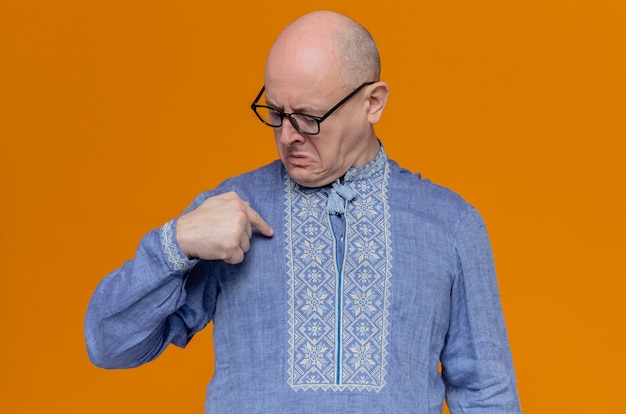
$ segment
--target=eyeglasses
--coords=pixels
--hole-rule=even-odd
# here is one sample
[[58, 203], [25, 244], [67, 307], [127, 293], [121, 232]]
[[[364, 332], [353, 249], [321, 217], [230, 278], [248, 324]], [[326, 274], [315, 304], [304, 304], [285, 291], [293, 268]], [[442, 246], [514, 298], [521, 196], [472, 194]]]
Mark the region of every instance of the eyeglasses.
[[288, 118], [292, 126], [301, 133], [309, 135], [317, 135], [320, 131], [320, 124], [333, 113], [363, 88], [377, 82], [367, 82], [362, 84], [338, 103], [322, 116], [317, 116], [301, 113], [285, 113], [266, 105], [256, 105], [265, 91], [264, 85], [251, 106], [251, 107], [259, 119], [265, 124], [274, 128], [278, 128], [282, 126], [284, 118]]

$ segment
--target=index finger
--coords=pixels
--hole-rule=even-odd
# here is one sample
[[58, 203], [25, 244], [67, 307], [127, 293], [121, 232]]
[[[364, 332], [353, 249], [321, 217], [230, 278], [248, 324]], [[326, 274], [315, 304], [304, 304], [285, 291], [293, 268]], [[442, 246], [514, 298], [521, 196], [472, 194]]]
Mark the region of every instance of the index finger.
[[248, 204], [246, 211], [247, 216], [250, 223], [252, 227], [253, 227], [257, 230], [262, 234], [270, 238], [273, 234], [273, 228]]

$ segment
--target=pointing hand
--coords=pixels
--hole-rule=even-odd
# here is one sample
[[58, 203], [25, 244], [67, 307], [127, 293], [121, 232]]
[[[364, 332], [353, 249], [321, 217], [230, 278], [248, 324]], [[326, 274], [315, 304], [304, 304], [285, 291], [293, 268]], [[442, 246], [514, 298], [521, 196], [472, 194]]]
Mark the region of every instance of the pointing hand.
[[184, 253], [190, 258], [198, 258], [206, 260], [223, 260], [228, 263], [235, 264], [242, 262], [245, 254], [250, 248], [250, 240], [252, 236], [252, 227], [269, 238], [273, 235], [273, 230], [257, 212], [234, 192], [230, 192], [209, 198], [194, 210], [180, 217], [177, 222], [176, 229], [176, 237]]

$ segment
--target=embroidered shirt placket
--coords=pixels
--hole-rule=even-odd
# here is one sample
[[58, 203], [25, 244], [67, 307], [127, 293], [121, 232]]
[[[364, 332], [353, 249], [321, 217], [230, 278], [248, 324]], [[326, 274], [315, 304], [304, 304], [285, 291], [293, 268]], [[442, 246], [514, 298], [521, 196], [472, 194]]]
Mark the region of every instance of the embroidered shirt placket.
[[[345, 244], [347, 227], [345, 214], [337, 214], [329, 213], [331, 226], [333, 232], [333, 236], [335, 244], [334, 252], [337, 271], [336, 312], [336, 336], [337, 346], [335, 352], [335, 361], [336, 367], [335, 382], [336, 386], [341, 384], [343, 360], [342, 352], [343, 346], [342, 347], [343, 309], [343, 271], [345, 263]], [[348, 202], [344, 200], [344, 212], [347, 208]]]
[[386, 193], [386, 182], [388, 175], [386, 156], [382, 150], [377, 159], [365, 169], [349, 172], [347, 181], [338, 181], [323, 189], [309, 189], [300, 187], [287, 177], [286, 186], [286, 248], [289, 307], [289, 345], [288, 382], [294, 390], [364, 390], [378, 392], [384, 387], [386, 374], [390, 283], [391, 250]]

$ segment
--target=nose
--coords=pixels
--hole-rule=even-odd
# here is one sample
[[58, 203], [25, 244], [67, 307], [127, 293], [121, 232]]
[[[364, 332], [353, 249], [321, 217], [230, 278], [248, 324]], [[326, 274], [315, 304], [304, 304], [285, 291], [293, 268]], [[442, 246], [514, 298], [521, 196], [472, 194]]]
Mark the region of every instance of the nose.
[[284, 145], [292, 145], [292, 144], [304, 141], [303, 134], [296, 130], [293, 124], [294, 121], [290, 118], [286, 117], [283, 121], [282, 126], [278, 128], [280, 136], [280, 142]]

